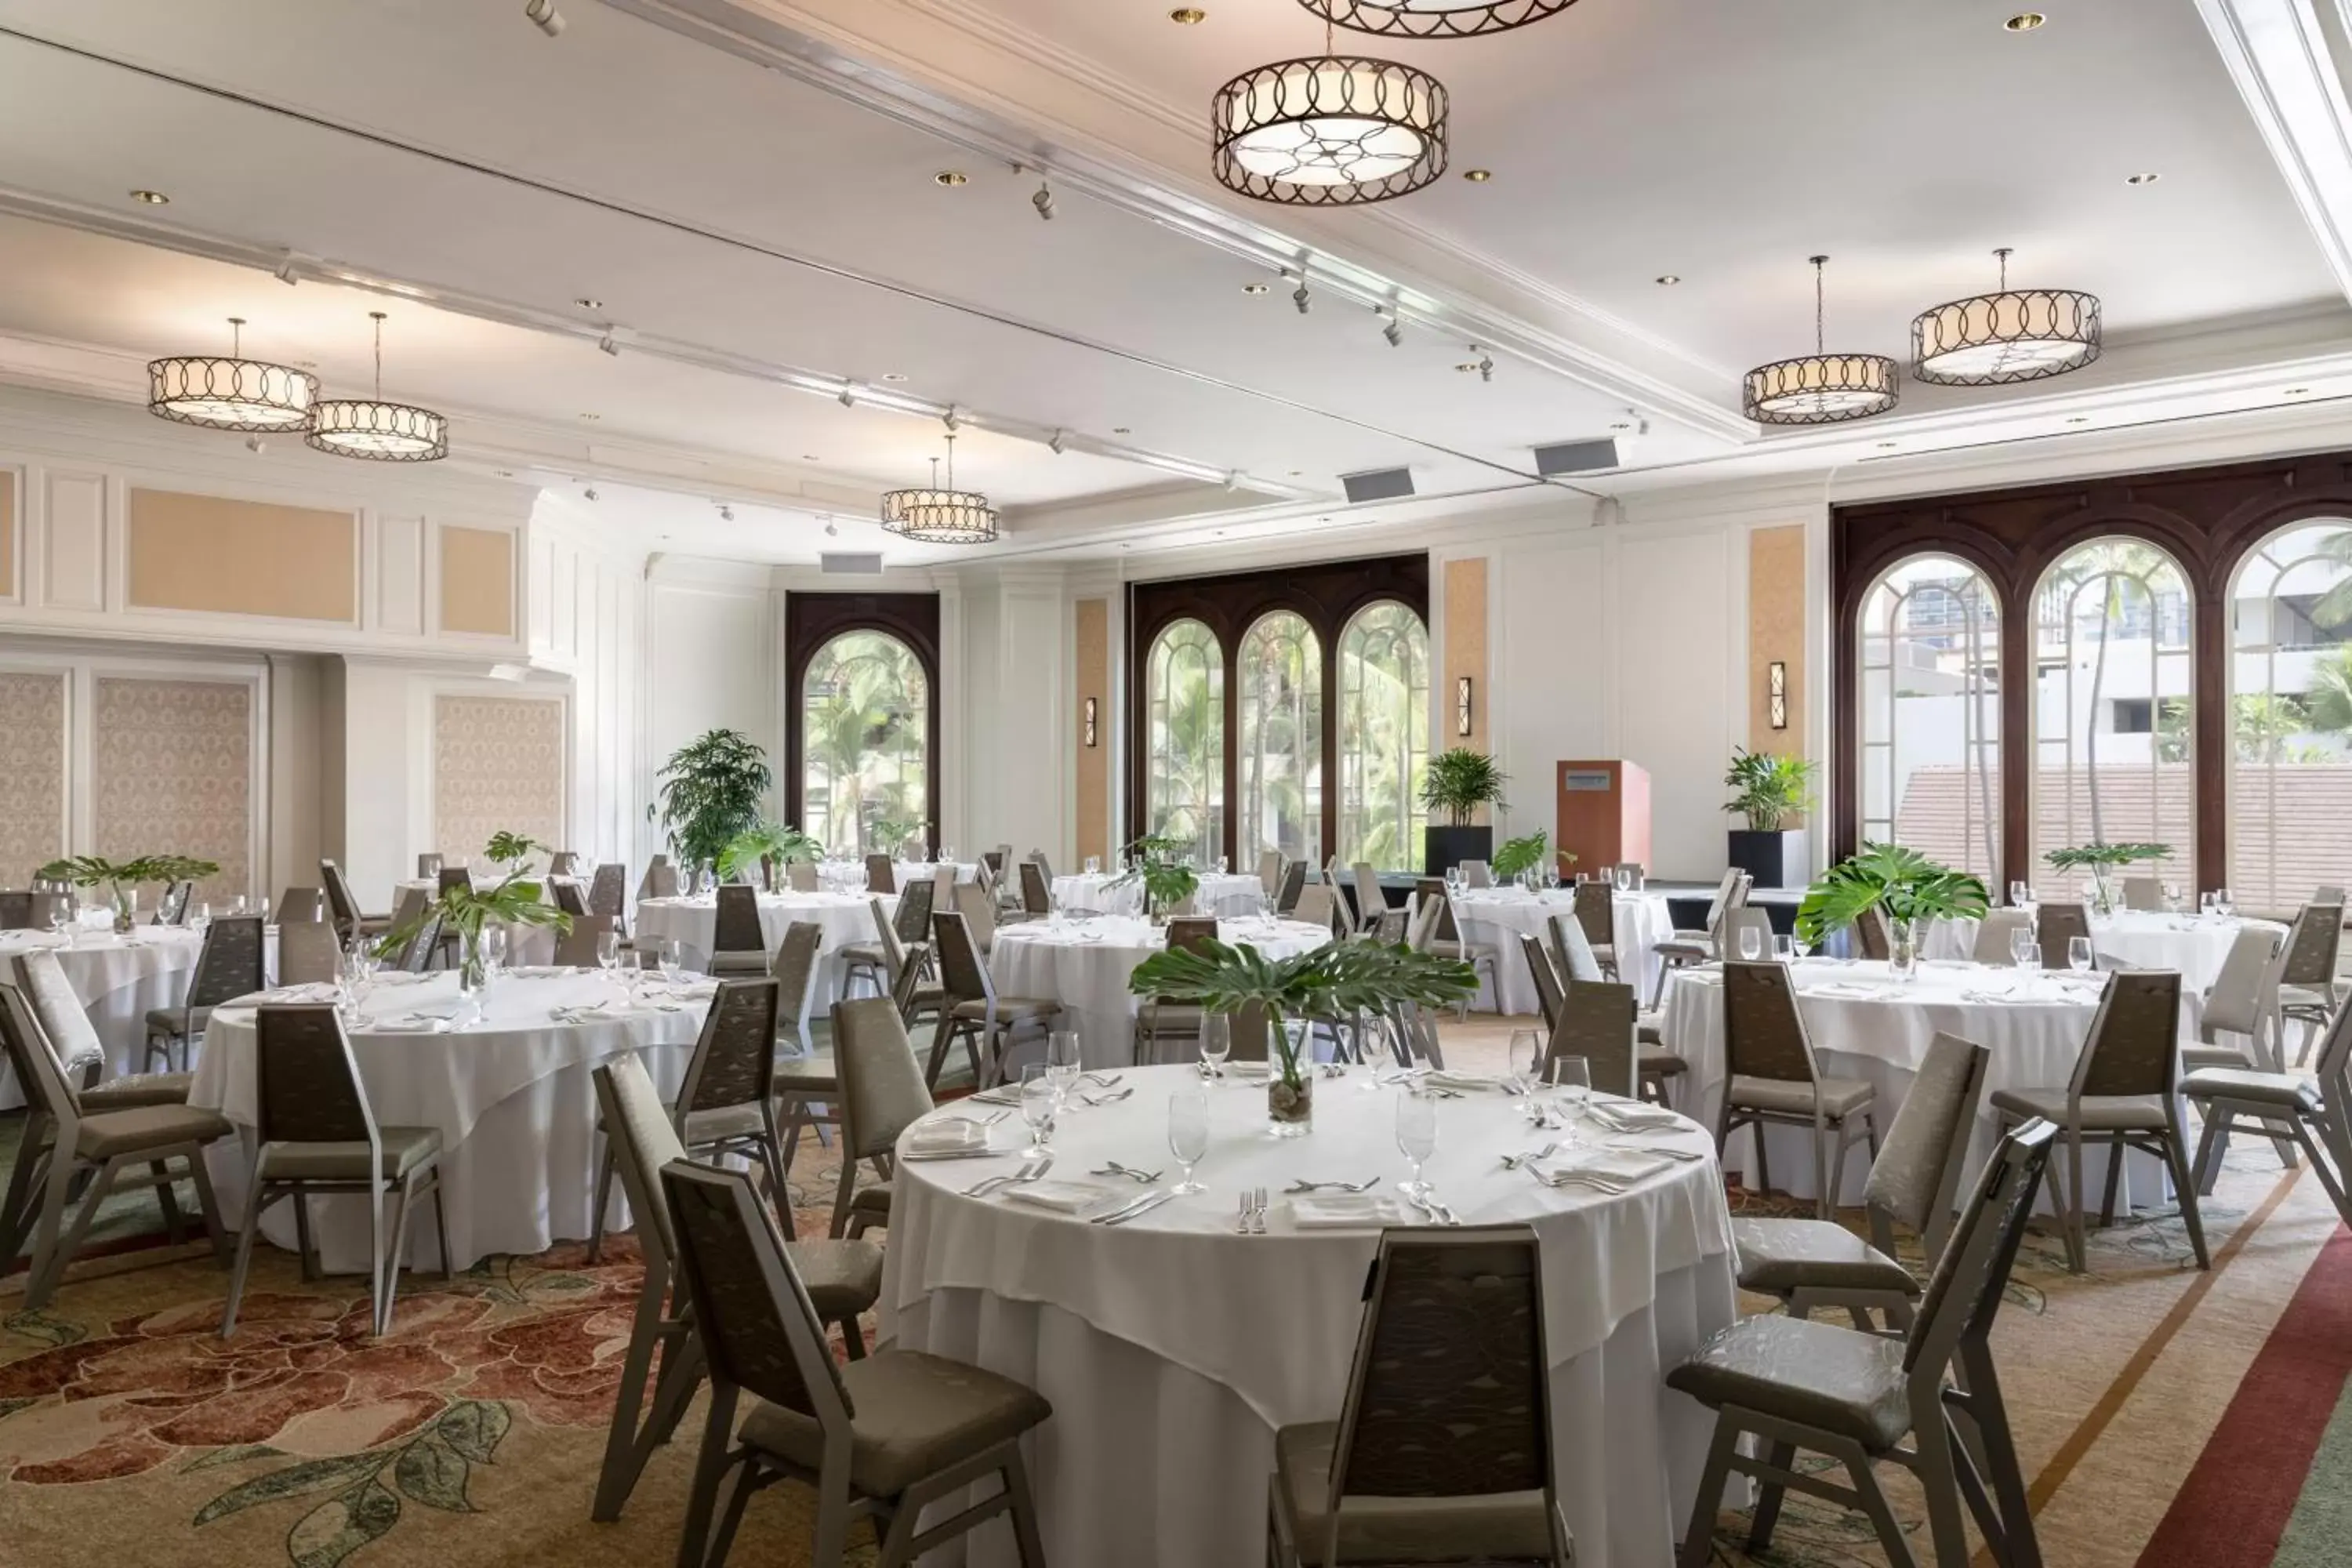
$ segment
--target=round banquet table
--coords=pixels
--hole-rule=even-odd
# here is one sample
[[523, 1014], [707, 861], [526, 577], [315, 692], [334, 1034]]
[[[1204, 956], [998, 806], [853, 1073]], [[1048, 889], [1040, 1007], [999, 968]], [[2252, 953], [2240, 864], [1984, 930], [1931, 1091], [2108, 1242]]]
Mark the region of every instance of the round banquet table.
[[[2146, 910], [2119, 910], [2091, 920], [2093, 949], [2101, 957], [2133, 968], [2177, 970], [2182, 976], [2181, 998], [2183, 1026], [2193, 1038], [2203, 994], [2218, 977], [2230, 949], [2241, 931], [2251, 928], [2284, 937], [2285, 926], [2257, 919]], [[1979, 922], [1973, 918], [1958, 917], [1938, 921], [1929, 931], [1923, 951], [1930, 958], [1962, 960], [1971, 959]]]
[[[765, 950], [772, 955], [793, 922], [815, 922], [823, 928], [818, 963], [810, 1005], [812, 1017], [822, 1016], [842, 995], [845, 965], [838, 952], [845, 945], [877, 942], [872, 904], [878, 899], [887, 915], [895, 916], [898, 897], [861, 892], [797, 891], [756, 896]], [[698, 968], [708, 963], [716, 925], [716, 895], [642, 900], [637, 905], [634, 935], [637, 949], [650, 956], [659, 940], [675, 939], [682, 943], [688, 965]]]
[[[1056, 905], [1063, 910], [1139, 916], [1143, 910], [1143, 889], [1139, 880], [1114, 886], [1118, 880], [1117, 873], [1097, 872], [1055, 876], [1050, 889]], [[1201, 914], [1230, 918], [1258, 915], [1265, 908], [1264, 885], [1256, 876], [1238, 873], [1200, 872], [1194, 904]]]
[[[174, 1005], [184, 994], [202, 946], [202, 933], [179, 927], [137, 926], [126, 938], [107, 931], [77, 931], [69, 942], [47, 931], [14, 930], [0, 933], [0, 970], [14, 979], [14, 955], [36, 949], [53, 950], [77, 999], [83, 1005], [107, 1053], [108, 1077], [144, 1070], [145, 1015], [150, 1009]], [[0, 1062], [0, 1110], [25, 1103], [11, 1067]]]
[[[1815, 958], [1793, 963], [1799, 1006], [1823, 1076], [1867, 1079], [1875, 1089], [1873, 1121], [1882, 1142], [1937, 1031], [1949, 1032], [1989, 1048], [1991, 1058], [1969, 1144], [1969, 1181], [1998, 1143], [1999, 1120], [1990, 1101], [1994, 1091], [2068, 1084], [2099, 1001], [2102, 976], [2033, 972], [1951, 961], [1922, 961], [1913, 980], [1897, 981], [1885, 962]], [[1689, 1065], [1689, 1084], [1678, 1091], [1678, 1109], [1713, 1127], [1727, 1084], [1720, 968], [1707, 964], [1671, 972], [1661, 1036]], [[1816, 1196], [1811, 1131], [1777, 1124], [1766, 1131], [1773, 1186], [1796, 1196]], [[2135, 1152], [2125, 1162], [2126, 1190], [2143, 1205], [2162, 1203], [2169, 1188], [2159, 1161]], [[1857, 1202], [1871, 1157], [1859, 1142], [1850, 1152], [1839, 1190], [1845, 1202]], [[1727, 1152], [1726, 1165], [1753, 1173], [1753, 1129], [1743, 1129]], [[2105, 1172], [2105, 1145], [2091, 1143], [2084, 1151], [2085, 1176], [2095, 1193]], [[2046, 1185], [2040, 1201], [2049, 1207], [2053, 1190]]]
[[[506, 931], [509, 944], [507, 962], [516, 965], [544, 965], [551, 963], [558, 937], [551, 927], [500, 921], [493, 923]], [[403, 899], [412, 892], [422, 892], [428, 900], [438, 896], [437, 879], [406, 879], [395, 882], [393, 910], [396, 912]], [[555, 882], [570, 882], [580, 887], [584, 900], [587, 884], [577, 878], [541, 878], [542, 902], [554, 903], [553, 894], [546, 890]], [[477, 886], [488, 886], [489, 877], [487, 869]]]
[[[1517, 939], [1523, 934], [1537, 936], [1550, 952], [1549, 918], [1555, 914], [1573, 917], [1573, 889], [1565, 888], [1537, 892], [1515, 887], [1467, 890], [1454, 897], [1454, 921], [1465, 942], [1497, 947], [1499, 989], [1482, 977], [1480, 994], [1474, 1006], [1509, 1015], [1532, 1015], [1539, 1012], [1539, 1000]], [[1636, 995], [1646, 1003], [1657, 981], [1656, 946], [1673, 938], [1675, 928], [1665, 895], [1655, 891], [1612, 892], [1613, 944], [1622, 979], [1636, 986]]]
[[[893, 860], [893, 872], [896, 888], [902, 892], [911, 882], [934, 880], [940, 863], [929, 861], [915, 862]], [[969, 862], [955, 862], [955, 880], [960, 883], [971, 883], [977, 880], [977, 864]]]
[[[1055, 1415], [1026, 1441], [1049, 1559], [1137, 1568], [1227, 1568], [1261, 1561], [1275, 1429], [1290, 1424], [1337, 1420], [1349, 1379], [1376, 1229], [1300, 1230], [1277, 1195], [1264, 1237], [1234, 1234], [1238, 1192], [1254, 1185], [1277, 1194], [1292, 1179], [1383, 1179], [1371, 1192], [1390, 1191], [1409, 1171], [1392, 1139], [1397, 1089], [1368, 1090], [1370, 1068], [1316, 1081], [1315, 1131], [1301, 1140], [1268, 1138], [1262, 1083], [1230, 1079], [1210, 1089], [1211, 1145], [1197, 1174], [1209, 1187], [1115, 1227], [1000, 1198], [962, 1195], [980, 1176], [1011, 1172], [1026, 1134], [1010, 1118], [991, 1134], [1002, 1158], [899, 1163], [879, 1317], [883, 1341], [974, 1363], [1037, 1387]], [[1427, 1176], [1464, 1224], [1530, 1223], [1540, 1238], [1558, 1489], [1582, 1568], [1670, 1568], [1713, 1426], [1704, 1408], [1663, 1386], [1663, 1373], [1735, 1319], [1735, 1264], [1723, 1186], [1713, 1158], [1670, 1166], [1620, 1194], [1545, 1186], [1498, 1166], [1497, 1152], [1535, 1146], [1517, 1101], [1489, 1089], [1438, 1101], [1439, 1145]], [[1130, 1099], [1065, 1111], [1054, 1137], [1055, 1178], [1103, 1182], [1110, 1203], [1137, 1194], [1135, 1184], [1086, 1174], [1113, 1158], [1176, 1175], [1164, 1138], [1171, 1091], [1202, 1087], [1189, 1067], [1129, 1070]], [[1011, 1563], [1011, 1531], [988, 1528], [935, 1553], [940, 1563]], [[1704, 1130], [1691, 1124], [1651, 1141], [1698, 1152], [1710, 1148]]]
[[[592, 1073], [601, 1061], [635, 1052], [667, 1098], [678, 1090], [713, 988], [707, 982], [672, 994], [657, 982], [632, 996], [594, 971], [541, 970], [502, 974], [492, 983], [479, 1024], [443, 1023], [425, 1030], [387, 1028], [386, 1022], [416, 1016], [448, 1020], [462, 1011], [454, 972], [380, 977], [362, 1004], [349, 1039], [378, 1125], [436, 1127], [443, 1140], [440, 1164], [453, 1266], [463, 1269], [488, 1254], [530, 1254], [589, 1235], [601, 1144]], [[188, 1102], [216, 1109], [245, 1134], [212, 1146], [209, 1168], [226, 1215], [240, 1215], [247, 1186], [256, 1110], [255, 1016], [251, 1006], [231, 1004], [214, 1012]], [[316, 1240], [329, 1271], [367, 1271], [367, 1205], [359, 1195], [329, 1195], [311, 1199]], [[411, 1216], [407, 1258], [413, 1266], [438, 1268], [439, 1255], [429, 1202]], [[293, 1206], [279, 1203], [263, 1219], [263, 1236], [281, 1247], [294, 1247]], [[289, 1001], [331, 998], [331, 987], [299, 987], [262, 996]], [[559, 1021], [551, 1008], [603, 1005], [592, 1021]], [[615, 1184], [614, 1216], [626, 1208]]]
[[[1081, 1058], [1087, 1068], [1121, 1067], [1132, 1061], [1134, 1024], [1140, 1000], [1129, 991], [1129, 976], [1144, 960], [1166, 949], [1166, 931], [1137, 917], [1114, 915], [1075, 920], [1059, 917], [998, 927], [988, 961], [992, 978], [1000, 995], [1056, 998], [1064, 1006], [1063, 1029], [1075, 1028], [1081, 1037]], [[1328, 943], [1331, 932], [1316, 924], [1254, 917], [1220, 921], [1219, 941], [1251, 947], [1272, 959], [1286, 958]]]

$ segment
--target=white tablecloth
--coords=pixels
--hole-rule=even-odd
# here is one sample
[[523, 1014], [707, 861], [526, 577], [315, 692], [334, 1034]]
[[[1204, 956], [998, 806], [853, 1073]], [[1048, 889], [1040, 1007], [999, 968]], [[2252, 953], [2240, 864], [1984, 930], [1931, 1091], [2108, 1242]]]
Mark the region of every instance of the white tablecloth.
[[[1133, 1024], [1140, 1000], [1129, 992], [1129, 976], [1144, 960], [1165, 949], [1165, 930], [1136, 917], [1112, 915], [1086, 919], [1024, 921], [999, 927], [989, 960], [991, 976], [1001, 995], [1057, 998], [1066, 1009], [1061, 1027], [1080, 1033], [1082, 1058], [1088, 1067], [1123, 1066], [1132, 1060]], [[1252, 947], [1273, 959], [1288, 957], [1328, 943], [1330, 932], [1312, 923], [1252, 918], [1220, 921], [1220, 941]]]
[[[1052, 881], [1052, 895], [1062, 910], [1089, 911], [1138, 916], [1143, 911], [1143, 888], [1139, 880], [1114, 886], [1118, 874], [1102, 872], [1058, 875]], [[1264, 905], [1264, 887], [1257, 876], [1245, 874], [1201, 872], [1194, 902], [1199, 914], [1232, 918], [1259, 914]]]
[[[55, 951], [66, 979], [87, 1011], [108, 1055], [107, 1076], [143, 1070], [146, 1011], [176, 1004], [184, 994], [201, 947], [201, 934], [180, 928], [139, 926], [126, 938], [109, 932], [78, 931], [70, 946], [50, 932], [21, 930], [0, 932], [0, 971], [14, 982], [14, 955], [37, 948]], [[24, 1104], [24, 1095], [11, 1067], [0, 1062], [0, 1110]]]
[[[1483, 977], [1477, 1008], [1512, 1015], [1538, 1014], [1540, 1003], [1517, 938], [1523, 933], [1538, 937], [1550, 952], [1549, 917], [1556, 914], [1573, 917], [1573, 891], [1566, 889], [1532, 892], [1514, 887], [1466, 891], [1454, 900], [1455, 923], [1467, 942], [1497, 946], [1500, 996]], [[1656, 945], [1671, 938], [1675, 930], [1664, 893], [1651, 892], [1612, 893], [1614, 947], [1622, 980], [1636, 985], [1636, 994], [1645, 1005], [1656, 982]]]
[[[2092, 944], [2097, 955], [2135, 968], [2176, 970], [2181, 974], [2184, 1017], [2193, 1019], [2192, 1006], [2215, 980], [2239, 931], [2252, 927], [2284, 937], [2285, 928], [2274, 922], [2243, 918], [2138, 910], [2120, 910], [2092, 919]], [[1969, 917], [1937, 921], [1929, 931], [1923, 952], [1930, 958], [1966, 960], [1972, 956], [1979, 922]]]
[[[1234, 1235], [1236, 1193], [1244, 1186], [1380, 1174], [1387, 1191], [1408, 1172], [1392, 1137], [1397, 1090], [1367, 1090], [1368, 1072], [1317, 1081], [1315, 1131], [1293, 1142], [1265, 1136], [1263, 1086], [1229, 1079], [1210, 1091], [1212, 1143], [1198, 1173], [1211, 1189], [1115, 1228], [961, 1192], [982, 1175], [1007, 1171], [1024, 1136], [1010, 1118], [993, 1134], [1006, 1159], [901, 1163], [880, 1310], [884, 1339], [980, 1363], [1037, 1386], [1055, 1408], [1030, 1451], [1047, 1556], [1058, 1563], [1225, 1568], [1261, 1561], [1275, 1427], [1338, 1418], [1349, 1374], [1376, 1231], [1295, 1231], [1282, 1201], [1268, 1211], [1268, 1237]], [[1541, 1239], [1559, 1486], [1581, 1568], [1668, 1568], [1713, 1425], [1704, 1409], [1663, 1387], [1663, 1373], [1736, 1316], [1728, 1217], [1713, 1161], [1675, 1166], [1621, 1196], [1545, 1187], [1497, 1166], [1496, 1153], [1535, 1145], [1516, 1100], [1478, 1092], [1438, 1103], [1439, 1146], [1427, 1174], [1465, 1224], [1531, 1222]], [[1176, 1174], [1164, 1138], [1170, 1092], [1202, 1087], [1189, 1068], [1130, 1069], [1131, 1100], [1066, 1112], [1055, 1137], [1056, 1175], [1077, 1179], [1109, 1157]], [[1010, 1532], [991, 1527], [966, 1538], [971, 1562], [1011, 1563]], [[1706, 1135], [1694, 1126], [1668, 1142], [1704, 1151]]]
[[[940, 867], [936, 862], [893, 861], [895, 886], [902, 892], [911, 882], [933, 880]], [[954, 867], [956, 882], [973, 883], [977, 878], [977, 863], [957, 862]]]
[[[863, 893], [793, 892], [757, 895], [764, 949], [772, 956], [793, 922], [815, 922], [823, 927], [818, 966], [811, 1004], [811, 1017], [820, 1017], [841, 996], [845, 966], [837, 951], [846, 944], [872, 944], [879, 940], [871, 908], [877, 898], [887, 914], [895, 916], [898, 896]], [[716, 924], [716, 897], [647, 899], [638, 903], [633, 937], [648, 963], [659, 940], [674, 939], [682, 942], [688, 965], [698, 969], [708, 962]]]
[[[708, 998], [671, 1001], [657, 983], [625, 1015], [584, 1024], [555, 1022], [549, 1008], [614, 1001], [621, 992], [596, 972], [566, 972], [551, 977], [502, 976], [490, 987], [483, 1023], [435, 1034], [355, 1029], [350, 1038], [378, 1125], [434, 1127], [442, 1134], [441, 1172], [456, 1268], [494, 1253], [530, 1254], [589, 1233], [599, 1157], [593, 1068], [610, 1058], [638, 1051], [666, 1096], [679, 1089]], [[189, 1103], [217, 1109], [249, 1135], [214, 1146], [210, 1170], [227, 1215], [238, 1215], [247, 1192], [255, 1115], [254, 1016], [249, 1008], [217, 1009], [197, 1063]], [[316, 1236], [328, 1269], [365, 1270], [367, 1219], [362, 1198], [331, 1195], [312, 1200]], [[457, 976], [446, 971], [404, 984], [379, 983], [362, 1005], [363, 1020], [417, 1011], [446, 1015], [458, 1010]], [[411, 1220], [409, 1262], [438, 1268], [439, 1258], [428, 1202]], [[292, 1206], [280, 1203], [264, 1221], [264, 1236], [280, 1247], [295, 1245]]]

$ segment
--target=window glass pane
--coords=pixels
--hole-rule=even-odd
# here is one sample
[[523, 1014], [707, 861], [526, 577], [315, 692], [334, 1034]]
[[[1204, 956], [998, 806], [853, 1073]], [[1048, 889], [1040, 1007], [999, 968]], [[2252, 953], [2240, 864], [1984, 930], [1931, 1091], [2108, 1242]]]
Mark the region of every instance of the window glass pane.
[[2270, 537], [2242, 560], [2234, 577], [2230, 603], [2231, 752], [2230, 820], [2230, 885], [2236, 900], [2250, 910], [2289, 911], [2308, 899], [2316, 886], [2352, 884], [2352, 520], [2322, 520], [2297, 523]]
[[2088, 897], [2087, 877], [2052, 870], [2044, 858], [2053, 849], [2092, 843], [2158, 842], [2171, 847], [2166, 858], [2134, 871], [2184, 884], [2192, 877], [2197, 782], [2193, 766], [2191, 605], [2184, 576], [2171, 557], [2155, 545], [2130, 539], [2101, 539], [2074, 547], [2052, 565], [2035, 592], [2035, 774], [2033, 793], [2033, 881], [2039, 896], [2058, 899]]
[[1856, 648], [1861, 737], [1861, 836], [1865, 840], [1900, 843], [2000, 886], [1999, 604], [1991, 586], [1971, 565], [1951, 557], [1926, 556], [1901, 563], [1883, 575], [1864, 599]]
[[1321, 833], [1322, 658], [1319, 641], [1303, 617], [1286, 610], [1262, 617], [1242, 640], [1239, 659], [1239, 719], [1240, 868], [1252, 868], [1263, 851], [1273, 848], [1288, 858], [1319, 862]]
[[911, 825], [920, 831], [927, 820], [926, 756], [929, 695], [922, 665], [912, 648], [893, 636], [879, 631], [850, 631], [831, 638], [814, 655], [804, 673], [800, 716], [803, 756], [803, 828], [834, 852], [854, 856], [882, 846], [874, 829], [880, 823]]
[[1152, 644], [1146, 672], [1147, 733], [1146, 831], [1187, 842], [1199, 864], [1212, 865], [1222, 851], [1223, 801], [1223, 669], [1222, 651], [1209, 627], [1197, 620], [1181, 619], [1165, 627]]
[[1427, 630], [1420, 616], [1402, 604], [1386, 600], [1361, 609], [1345, 627], [1339, 644], [1340, 805], [1338, 854], [1344, 863], [1366, 860], [1383, 869], [1419, 869], [1423, 862], [1425, 815], [1419, 794], [1428, 755], [1429, 655]]

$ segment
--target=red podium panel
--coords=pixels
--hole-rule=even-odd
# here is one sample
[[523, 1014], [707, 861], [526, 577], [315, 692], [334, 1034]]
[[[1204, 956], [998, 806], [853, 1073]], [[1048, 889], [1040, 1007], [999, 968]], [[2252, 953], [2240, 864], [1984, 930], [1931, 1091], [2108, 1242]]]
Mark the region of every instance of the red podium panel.
[[1557, 847], [1576, 855], [1575, 870], [1590, 873], [1602, 867], [1630, 862], [1648, 868], [1651, 863], [1651, 799], [1649, 776], [1640, 765], [1622, 760], [1560, 762], [1558, 765]]

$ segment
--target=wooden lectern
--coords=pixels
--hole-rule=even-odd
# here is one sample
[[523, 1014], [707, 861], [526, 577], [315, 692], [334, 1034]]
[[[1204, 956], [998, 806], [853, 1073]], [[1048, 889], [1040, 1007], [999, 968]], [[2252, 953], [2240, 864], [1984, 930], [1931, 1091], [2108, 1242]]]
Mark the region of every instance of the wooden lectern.
[[1644, 769], [1628, 761], [1561, 761], [1558, 765], [1557, 847], [1577, 856], [1573, 869], [1589, 874], [1605, 867], [1632, 862], [1651, 870], [1651, 784]]

